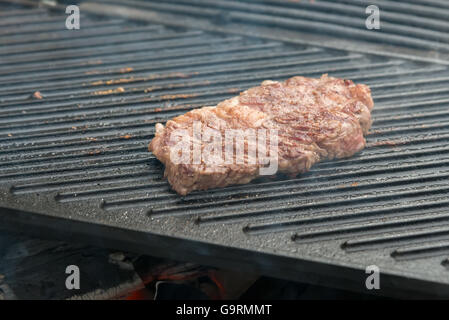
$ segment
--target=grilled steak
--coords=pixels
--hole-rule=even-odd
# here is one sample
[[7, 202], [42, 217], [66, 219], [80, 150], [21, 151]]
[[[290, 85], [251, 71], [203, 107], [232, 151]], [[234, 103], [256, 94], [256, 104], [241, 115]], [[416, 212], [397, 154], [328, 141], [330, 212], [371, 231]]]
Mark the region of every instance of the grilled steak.
[[[314, 163], [327, 159], [348, 157], [363, 149], [365, 145], [364, 133], [368, 131], [371, 125], [371, 111], [373, 104], [369, 87], [355, 84], [350, 80], [337, 79], [324, 75], [319, 79], [293, 77], [284, 82], [264, 81], [261, 85], [242, 92], [239, 96], [223, 101], [215, 107], [205, 107], [191, 111], [168, 121], [165, 127], [161, 124], [156, 124], [156, 133], [148, 148], [165, 166], [165, 175], [174, 190], [183, 196], [194, 190], [202, 190], [230, 185], [247, 183], [258, 176], [275, 162], [275, 171], [270, 173], [282, 172], [292, 177], [309, 170]], [[238, 148], [236, 137], [243, 136], [243, 143]]]

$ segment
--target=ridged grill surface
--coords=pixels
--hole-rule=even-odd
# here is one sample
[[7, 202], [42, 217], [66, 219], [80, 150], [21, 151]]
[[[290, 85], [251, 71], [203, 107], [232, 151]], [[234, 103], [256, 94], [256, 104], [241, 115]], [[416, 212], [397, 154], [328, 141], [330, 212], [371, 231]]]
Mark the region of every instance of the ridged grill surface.
[[[341, 270], [353, 270], [350, 276], [363, 289], [366, 265], [376, 264], [386, 274], [403, 280], [414, 279], [406, 290], [445, 296], [449, 281], [447, 257], [449, 253], [449, 69], [443, 65], [264, 39], [127, 21], [83, 14], [81, 30], [69, 31], [64, 26], [66, 16], [41, 9], [11, 7], [2, 4], [0, 15], [0, 207], [36, 213], [36, 217], [53, 217], [71, 231], [70, 221], [79, 221], [95, 226], [107, 234], [95, 236], [122, 240], [133, 250], [132, 241], [166, 256], [201, 257], [213, 264], [246, 265], [262, 272], [289, 278], [321, 282], [313, 277], [336, 273], [329, 277], [346, 278]], [[375, 103], [373, 128], [367, 137], [368, 147], [352, 158], [318, 164], [309, 173], [293, 178], [260, 179], [251, 184], [195, 193], [182, 197], [174, 193], [162, 178], [163, 167], [147, 149], [155, 124], [204, 105], [213, 105], [267, 79], [280, 80], [296, 75], [318, 77], [323, 73], [367, 84], [371, 87]], [[424, 47], [437, 45], [442, 50], [449, 49], [447, 13], [449, 4], [435, 0], [423, 11], [420, 1], [381, 1], [385, 8], [393, 7], [382, 16], [387, 20], [385, 34], [401, 33], [402, 41], [415, 42]], [[356, 1], [283, 3], [272, 1], [242, 3], [231, 1], [191, 1], [177, 1], [145, 3], [150, 9], [175, 12], [177, 8], [189, 8], [197, 15], [220, 15], [219, 11], [230, 6], [242, 14], [263, 15], [297, 20], [307, 13], [308, 19], [332, 21], [341, 8], [352, 9]], [[409, 34], [402, 9], [405, 5], [410, 15], [415, 10], [423, 13], [410, 22], [426, 35]], [[144, 243], [145, 235], [174, 240], [176, 245], [168, 248], [165, 242]], [[359, 28], [356, 18], [343, 21], [348, 34]], [[42, 100], [30, 97], [37, 90], [43, 95]], [[35, 223], [25, 215], [23, 225]], [[114, 228], [115, 232], [105, 231], [102, 227]], [[130, 240], [134, 231], [137, 241]], [[323, 5], [333, 10], [320, 10]], [[57, 229], [57, 223], [47, 227]], [[5, 214], [2, 222], [11, 217]]]

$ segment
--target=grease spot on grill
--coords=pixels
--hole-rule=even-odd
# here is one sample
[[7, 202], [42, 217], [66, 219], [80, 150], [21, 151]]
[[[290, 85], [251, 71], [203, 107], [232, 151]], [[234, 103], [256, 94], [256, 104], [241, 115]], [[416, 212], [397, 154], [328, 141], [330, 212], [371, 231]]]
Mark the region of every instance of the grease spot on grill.
[[96, 91], [91, 94], [93, 95], [108, 95], [112, 94], [121, 93], [125, 92], [125, 89], [123, 87], [119, 87], [115, 89], [111, 89], [102, 91]]
[[121, 68], [119, 71], [119, 72], [124, 73], [128, 73], [134, 71], [134, 68], [130, 67], [124, 67], [126, 68]]
[[157, 97], [161, 100], [166, 100], [183, 99], [195, 97], [198, 95], [196, 94], [175, 94], [171, 95], [164, 95]]
[[38, 91], [35, 91], [30, 97], [30, 98], [39, 100], [43, 99], [43, 95]]
[[444, 259], [441, 263], [441, 265], [447, 269], [449, 272], [449, 258]]

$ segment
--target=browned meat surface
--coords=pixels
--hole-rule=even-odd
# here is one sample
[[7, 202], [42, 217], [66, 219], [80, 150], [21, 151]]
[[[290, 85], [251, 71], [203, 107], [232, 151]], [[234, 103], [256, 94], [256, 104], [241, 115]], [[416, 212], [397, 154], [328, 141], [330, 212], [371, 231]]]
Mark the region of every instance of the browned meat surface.
[[[373, 104], [369, 87], [361, 84], [356, 85], [350, 80], [337, 79], [324, 75], [319, 79], [293, 77], [284, 82], [264, 81], [261, 86], [252, 88], [233, 98], [223, 101], [215, 107], [205, 107], [191, 111], [168, 121], [165, 127], [161, 124], [156, 124], [156, 133], [148, 148], [165, 166], [165, 175], [173, 188], [181, 195], [185, 195], [192, 191], [246, 183], [261, 175], [262, 171], [276, 162], [275, 172], [283, 172], [292, 177], [309, 170], [314, 163], [327, 159], [348, 157], [363, 149], [365, 145], [364, 133], [368, 131], [371, 125], [371, 111]], [[245, 130], [244, 150], [244, 162], [236, 160], [237, 145], [232, 145], [231, 152], [232, 159], [226, 158], [224, 142], [229, 131]], [[255, 147], [258, 151], [262, 140], [250, 140], [251, 133], [266, 132], [266, 146], [268, 150], [270, 162], [263, 162], [265, 153], [251, 153], [252, 145], [258, 142]], [[182, 162], [178, 159], [182, 152], [189, 154]], [[278, 147], [270, 150], [270, 142]]]

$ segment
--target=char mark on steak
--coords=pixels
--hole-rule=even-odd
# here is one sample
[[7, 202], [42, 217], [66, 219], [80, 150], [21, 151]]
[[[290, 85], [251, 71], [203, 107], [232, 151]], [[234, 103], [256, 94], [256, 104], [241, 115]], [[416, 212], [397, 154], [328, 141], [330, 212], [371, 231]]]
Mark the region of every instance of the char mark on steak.
[[[276, 172], [281, 172], [293, 177], [310, 169], [312, 165], [322, 160], [348, 157], [363, 149], [366, 142], [363, 134], [368, 132], [371, 125], [371, 111], [373, 104], [369, 87], [362, 84], [355, 84], [350, 80], [337, 79], [323, 75], [319, 80], [297, 76], [282, 82], [265, 80], [260, 86], [251, 88], [232, 98], [219, 103], [216, 107], [205, 107], [188, 112], [167, 122], [165, 127], [161, 124], [156, 124], [156, 133], [148, 148], [165, 166], [165, 175], [174, 190], [183, 196], [193, 191], [247, 183], [261, 175], [262, 170], [268, 166], [258, 152], [254, 154], [249, 151], [260, 148], [259, 141], [266, 141], [267, 155], [271, 162], [276, 161]], [[237, 145], [232, 145], [230, 150], [226, 150], [225, 143], [228, 132], [256, 133], [256, 140], [252, 140], [245, 136], [243, 148], [245, 161], [237, 161]], [[267, 134], [264, 140], [259, 138], [258, 132], [276, 133], [276, 139]], [[277, 139], [275, 151], [270, 149], [271, 143]], [[226, 157], [227, 151], [231, 152], [232, 159]], [[254, 141], [259, 142], [253, 147]]]

